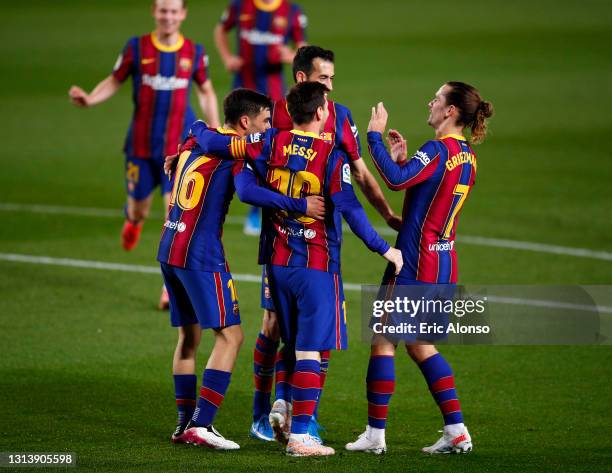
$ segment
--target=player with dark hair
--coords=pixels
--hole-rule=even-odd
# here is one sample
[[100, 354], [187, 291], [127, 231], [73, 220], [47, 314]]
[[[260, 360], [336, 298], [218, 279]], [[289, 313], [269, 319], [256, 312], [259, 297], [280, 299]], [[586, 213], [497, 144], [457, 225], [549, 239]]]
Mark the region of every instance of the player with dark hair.
[[[217, 449], [238, 449], [237, 443], [225, 439], [213, 428], [212, 422], [226, 392], [236, 357], [243, 339], [236, 290], [226, 259], [221, 239], [223, 223], [234, 192], [233, 173], [241, 169], [234, 162], [220, 159], [199, 149], [191, 138], [182, 146], [174, 181], [167, 219], [163, 229], [158, 255], [170, 300], [171, 325], [178, 327], [179, 336], [173, 362], [176, 401], [179, 415], [176, 430], [172, 437], [174, 443], [191, 443]], [[266, 96], [247, 89], [237, 89], [228, 95], [224, 102], [225, 126], [213, 132], [220, 135], [243, 137], [248, 133], [265, 132], [270, 126], [270, 101]], [[258, 189], [259, 204], [291, 211], [299, 211], [321, 219], [324, 206], [320, 198], [291, 199], [263, 189]], [[215, 343], [203, 375], [199, 398], [196, 403], [197, 378], [195, 374], [196, 354], [201, 336], [201, 329], [214, 329]]]
[[[284, 343], [294, 351], [296, 361], [292, 380], [292, 415], [287, 409], [274, 425], [279, 439], [287, 442], [287, 454], [297, 456], [332, 455], [334, 450], [319, 443], [307, 433], [320, 391], [321, 352], [333, 349], [345, 349], [347, 343], [343, 293], [340, 272], [341, 217], [345, 218], [354, 233], [360, 237], [370, 250], [379, 253], [400, 271], [402, 265], [400, 252], [389, 246], [372, 228], [352, 189], [348, 158], [331, 143], [320, 138], [328, 116], [325, 85], [315, 82], [306, 82], [294, 86], [287, 98], [288, 108], [294, 120], [292, 131], [269, 130], [265, 135], [249, 136], [247, 141], [219, 136], [202, 126], [192, 129], [194, 136], [201, 147], [215, 154], [247, 159], [248, 165], [268, 188], [289, 196], [322, 195], [326, 200], [326, 216], [324, 221], [318, 221], [301, 214], [265, 210], [260, 243], [260, 264], [265, 264], [270, 282], [270, 291], [277, 311], [281, 336]], [[283, 437], [289, 427], [288, 438]]]
[[[276, 357], [279, 335], [265, 267], [262, 279], [262, 307], [264, 311], [261, 331], [258, 335], [254, 352], [254, 371], [255, 387], [253, 407], [253, 421], [250, 431], [252, 436], [264, 440], [271, 440], [271, 430], [268, 419], [270, 412], [277, 416], [287, 409], [291, 402], [290, 381], [294, 363], [291, 351], [281, 349]], [[357, 128], [347, 107], [328, 100], [328, 116], [321, 137], [328, 142], [334, 142], [336, 147], [348, 156], [353, 177], [370, 203], [375, 207], [388, 224], [397, 230], [402, 220], [396, 216], [386, 200], [378, 183], [361, 158], [361, 149]], [[333, 90], [334, 70], [334, 52], [320, 47], [310, 45], [299, 48], [293, 61], [293, 75], [296, 83], [315, 82], [324, 84], [329, 90]], [[287, 100], [283, 99], [274, 104], [271, 127], [285, 130], [293, 129], [293, 121], [288, 109]], [[321, 356], [321, 383], [325, 383], [329, 362], [329, 352], [324, 352]], [[270, 407], [270, 398], [273, 370], [276, 370], [276, 389], [274, 406]], [[316, 413], [309, 430], [311, 436], [320, 439], [319, 428]]]
[[[430, 102], [428, 123], [435, 131], [435, 138], [424, 144], [410, 160], [406, 160], [406, 142], [398, 132], [390, 130], [391, 156], [387, 151], [382, 139], [388, 116], [382, 102], [373, 108], [368, 130], [368, 142], [375, 165], [391, 190], [406, 190], [403, 223], [398, 235], [396, 245], [401, 249], [405, 264], [398, 276], [388, 267], [382, 283], [391, 288], [399, 286], [423, 286], [448, 293], [457, 282], [457, 262], [454, 244], [459, 214], [474, 183], [477, 165], [476, 157], [470, 143], [463, 135], [465, 128], [471, 128], [471, 143], [481, 143], [485, 136], [488, 118], [494, 113], [491, 103], [484, 100], [476, 89], [462, 82], [448, 82], [441, 87]], [[419, 367], [440, 410], [444, 421], [444, 435], [431, 446], [422, 449], [426, 453], [466, 453], [472, 449], [472, 441], [463, 419], [450, 366], [428, 338], [421, 335], [406, 343], [407, 353]], [[397, 343], [376, 333], [373, 338], [367, 376], [368, 424], [364, 433], [355, 441], [346, 445], [347, 450], [380, 453], [386, 452], [385, 429], [389, 402], [394, 390], [395, 382], [394, 357]]]
[[[195, 119], [190, 103], [190, 92], [193, 82], [203, 112], [213, 127], [219, 125], [217, 98], [208, 74], [208, 57], [203, 47], [184, 37], [179, 30], [187, 14], [185, 2], [181, 0], [157, 0], [153, 2], [152, 13], [156, 23], [156, 30], [149, 34], [129, 39], [118, 59], [112, 74], [102, 81], [89, 93], [77, 86], [72, 86], [69, 92], [72, 102], [79, 107], [90, 107], [105, 101], [115, 94], [128, 77], [132, 75], [134, 111], [131, 124], [124, 144], [127, 200], [125, 211], [126, 217], [122, 232], [122, 245], [125, 250], [131, 250], [137, 246], [143, 223], [150, 211], [153, 190], [159, 185], [167, 208], [171, 188], [163, 173], [163, 158], [169, 154], [173, 154]], [[160, 308], [167, 308], [167, 295], [164, 290], [160, 303]]]
[[[246, 87], [267, 95], [274, 101], [282, 99], [286, 91], [283, 64], [291, 63], [295, 52], [288, 46], [292, 42], [297, 48], [305, 44], [307, 19], [299, 6], [287, 0], [231, 0], [214, 31], [215, 44], [227, 71], [234, 73], [233, 88]], [[248, 235], [259, 235], [261, 228], [261, 219], [258, 207], [251, 207], [244, 223], [244, 232]], [[237, 53], [233, 54], [230, 49], [228, 34], [232, 29], [236, 30]]]

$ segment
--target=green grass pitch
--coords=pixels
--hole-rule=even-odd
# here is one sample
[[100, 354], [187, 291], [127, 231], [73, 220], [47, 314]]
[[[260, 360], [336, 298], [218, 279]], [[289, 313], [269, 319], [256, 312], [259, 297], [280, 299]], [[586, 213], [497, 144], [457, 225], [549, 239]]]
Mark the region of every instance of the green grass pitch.
[[[468, 456], [423, 457], [418, 450], [437, 439], [441, 419], [418, 371], [404, 355], [398, 357], [397, 390], [391, 402], [388, 436], [389, 453], [381, 457], [343, 453], [343, 445], [361, 432], [366, 422], [365, 377], [368, 347], [359, 341], [359, 293], [347, 291], [351, 345], [347, 352], [333, 354], [320, 414], [327, 440], [338, 452], [329, 459], [289, 459], [276, 447], [249, 439], [252, 349], [260, 323], [259, 284], [240, 281], [238, 288], [246, 337], [229, 390], [216, 422], [222, 433], [241, 444], [241, 451], [227, 454], [169, 444], [175, 417], [170, 361], [176, 335], [155, 305], [162, 280], [156, 275], [0, 261], [0, 451], [75, 451], [80, 471], [440, 471], [457, 472], [526, 471], [610, 471], [612, 467], [610, 395], [612, 352], [609, 347], [447, 347], [442, 350], [453, 366], [466, 420], [474, 438], [475, 450]], [[476, 188], [462, 215], [459, 234], [527, 241], [601, 251], [612, 249], [610, 118], [612, 67], [612, 4], [598, 0], [440, 2], [311, 0], [301, 1], [310, 19], [309, 40], [337, 51], [334, 99], [350, 107], [364, 137], [370, 106], [383, 99], [390, 112], [390, 125], [404, 132], [412, 149], [432, 135], [425, 122], [427, 102], [442, 82], [455, 79], [474, 83], [497, 109], [488, 141], [478, 148], [479, 170]], [[121, 209], [124, 199], [121, 147], [131, 111], [129, 84], [112, 100], [92, 110], [77, 110], [68, 103], [67, 90], [73, 82], [89, 89], [109, 72], [127, 37], [152, 30], [148, 1], [23, 1], [2, 4], [0, 80], [0, 203], [9, 203]], [[154, 266], [162, 209], [156, 201], [157, 216], [146, 223], [140, 246], [128, 255], [119, 247], [120, 218], [11, 211], [0, 206], [0, 252]], [[460, 281], [478, 284], [611, 284], [611, 261], [462, 243], [458, 238]], [[184, 32], [209, 48], [212, 77], [220, 98], [229, 91], [229, 80], [212, 45], [212, 29], [226, 2], [191, 0]], [[350, 282], [377, 283], [385, 265], [349, 235], [343, 253], [344, 280]], [[257, 274], [255, 239], [245, 239], [238, 224], [227, 224], [224, 239], [233, 273]], [[201, 365], [207, 357], [211, 339], [207, 334], [201, 349]], [[395, 209], [400, 210], [401, 194], [386, 192]], [[244, 206], [233, 202], [232, 216], [243, 215]], [[375, 224], [383, 222], [368, 208]]]

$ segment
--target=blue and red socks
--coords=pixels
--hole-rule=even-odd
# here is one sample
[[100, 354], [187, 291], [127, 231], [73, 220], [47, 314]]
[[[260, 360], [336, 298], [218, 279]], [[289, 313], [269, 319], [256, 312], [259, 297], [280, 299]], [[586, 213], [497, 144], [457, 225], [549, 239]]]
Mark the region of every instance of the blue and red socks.
[[299, 435], [308, 433], [308, 426], [315, 409], [320, 390], [320, 362], [316, 360], [298, 360], [295, 364], [295, 370], [292, 377], [292, 394], [293, 400], [292, 404], [293, 410], [291, 428], [291, 434], [297, 434]]
[[212, 424], [217, 411], [223, 400], [230, 382], [231, 372], [212, 369], [205, 369], [203, 374], [202, 385], [197, 405], [193, 415], [193, 423], [199, 427], [207, 427]]
[[386, 425], [389, 403], [394, 391], [395, 383], [394, 356], [371, 355], [369, 362], [366, 380], [367, 386], [368, 414], [368, 425], [373, 428], [378, 429], [385, 429]]
[[173, 375], [175, 390], [175, 396], [178, 413], [177, 425], [186, 425], [192, 417], [196, 406], [197, 375], [193, 374], [178, 375]]
[[431, 393], [435, 401], [438, 405], [443, 416], [445, 425], [459, 424], [463, 424], [463, 419], [455, 388], [453, 373], [451, 367], [440, 353], [437, 354], [420, 363], [419, 367], [429, 387]]
[[275, 387], [275, 400], [284, 400], [290, 404], [292, 399], [291, 388], [291, 380], [295, 367], [295, 350], [291, 347], [287, 347], [286, 345], [278, 352], [275, 365], [276, 386]]
[[315, 419], [318, 418], [318, 412], [320, 400], [324, 387], [328, 370], [330, 354], [330, 350], [326, 350], [319, 353], [321, 357], [320, 368], [320, 390], [319, 395], [313, 416]]
[[254, 354], [253, 358], [254, 362], [253, 368], [255, 389], [253, 401], [253, 420], [256, 421], [263, 415], [268, 415], [271, 408], [270, 403], [270, 399], [273, 382], [274, 371], [276, 355], [279, 343], [268, 338], [262, 332], [258, 336], [254, 350]]

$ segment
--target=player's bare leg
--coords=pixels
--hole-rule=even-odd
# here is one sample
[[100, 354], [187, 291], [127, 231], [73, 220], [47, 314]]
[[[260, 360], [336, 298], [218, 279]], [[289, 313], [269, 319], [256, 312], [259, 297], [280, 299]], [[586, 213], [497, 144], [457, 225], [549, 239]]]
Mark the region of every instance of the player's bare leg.
[[130, 196], [127, 197], [126, 214], [126, 219], [122, 231], [122, 246], [126, 251], [130, 251], [134, 249], [138, 242], [144, 220], [149, 216], [153, 196], [151, 194], [146, 198], [138, 201]]
[[289, 456], [326, 456], [335, 454], [334, 449], [320, 444], [308, 434], [308, 426], [313, 415], [320, 388], [320, 363], [321, 359], [319, 351], [296, 351], [296, 364], [292, 384], [294, 388], [292, 392], [293, 399], [292, 404], [293, 408], [291, 426], [291, 433], [289, 437], [286, 451]]
[[271, 410], [270, 399], [274, 375], [274, 368], [280, 335], [280, 331], [275, 311], [264, 309], [261, 329], [256, 342], [253, 354], [254, 374], [253, 421], [250, 428], [250, 435], [257, 439], [265, 441], [274, 441], [274, 435], [269, 420]]
[[419, 367], [429, 387], [431, 393], [440, 410], [444, 420], [444, 434], [435, 444], [421, 449], [425, 453], [431, 454], [454, 453], [468, 453], [473, 448], [470, 434], [464, 424], [459, 402], [456, 394], [452, 370], [444, 358], [437, 350], [434, 345], [419, 341], [415, 343], [406, 345], [407, 353]]
[[[168, 292], [164, 284], [162, 287], [158, 308], [161, 310], [169, 310], [169, 297]], [[169, 205], [171, 193], [164, 193], [163, 196], [164, 209], [165, 219], [167, 220]]]
[[375, 335], [372, 340], [371, 352], [366, 380], [368, 404], [368, 424], [365, 431], [353, 442], [346, 444], [346, 449], [350, 451], [360, 451], [377, 454], [386, 453], [385, 431], [388, 407], [394, 388], [395, 379], [394, 368], [394, 361], [396, 345], [380, 335]]
[[173, 443], [185, 443], [186, 441], [183, 436], [184, 431], [195, 410], [196, 404], [197, 376], [195, 375], [197, 350], [199, 346], [201, 338], [201, 329], [199, 324], [182, 326], [178, 328], [178, 339], [173, 358], [173, 375], [175, 386], [176, 398], [178, 413], [178, 417], [176, 429], [172, 437]]
[[204, 372], [199, 400], [191, 421], [187, 425], [183, 434], [184, 442], [219, 450], [232, 450], [240, 448], [238, 444], [225, 438], [214, 428], [212, 424], [218, 408], [223, 400], [237, 356], [243, 341], [243, 333], [240, 325], [232, 325], [215, 331], [215, 343]]

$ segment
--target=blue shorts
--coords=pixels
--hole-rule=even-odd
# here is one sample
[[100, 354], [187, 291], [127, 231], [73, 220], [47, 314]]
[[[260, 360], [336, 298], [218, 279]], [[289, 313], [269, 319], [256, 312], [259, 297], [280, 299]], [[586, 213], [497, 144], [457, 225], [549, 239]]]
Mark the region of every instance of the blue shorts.
[[414, 330], [410, 333], [387, 333], [384, 337], [396, 345], [400, 340], [410, 344], [419, 341], [431, 342], [444, 340], [448, 338], [446, 332], [449, 322], [450, 314], [444, 310], [447, 304], [453, 301], [456, 284], [436, 284], [395, 276], [393, 267], [387, 269], [383, 278], [382, 285], [377, 297], [378, 300], [395, 300], [399, 298], [403, 300], [407, 299], [421, 304], [420, 308], [408, 314], [404, 311], [406, 306], [402, 312], [386, 312], [380, 317], [372, 317], [369, 325], [371, 329], [378, 323], [379, 330], [383, 326], [397, 329], [411, 325]]
[[270, 286], [270, 290], [276, 311], [282, 338], [284, 343], [294, 346], [296, 350], [305, 351], [342, 350], [347, 348], [346, 310], [341, 277], [338, 273], [330, 273], [314, 269], [268, 265], [267, 270]]
[[172, 189], [172, 183], [164, 173], [163, 167], [164, 165], [164, 158], [155, 158], [143, 159], [126, 157], [125, 169], [126, 187], [127, 194], [136, 200], [145, 200], [159, 184], [162, 194], [170, 193]]
[[202, 329], [211, 328], [215, 329], [240, 324], [239, 306], [232, 276], [230, 272], [211, 272], [186, 269], [161, 263], [161, 267], [165, 285], [168, 291], [170, 303], [170, 318], [172, 326], [177, 327], [199, 323]]
[[269, 282], [266, 268], [268, 267], [264, 264], [262, 267], [261, 298], [261, 308], [267, 310], [274, 312], [276, 311], [272, 298], [270, 290]]

